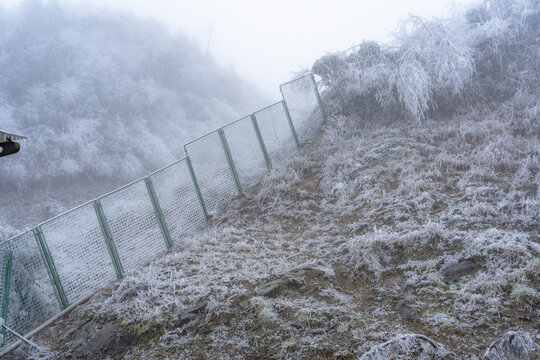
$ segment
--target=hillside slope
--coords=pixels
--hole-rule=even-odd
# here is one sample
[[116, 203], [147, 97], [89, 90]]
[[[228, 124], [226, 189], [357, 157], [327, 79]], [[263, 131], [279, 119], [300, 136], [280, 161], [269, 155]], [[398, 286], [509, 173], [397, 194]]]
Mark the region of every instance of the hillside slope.
[[[357, 127], [354, 118], [341, 118], [330, 123], [321, 139], [285, 165], [273, 171], [259, 188], [234, 201], [207, 232], [183, 241], [183, 245], [100, 294], [42, 335], [38, 342], [48, 345], [56, 357], [80, 356], [121, 358], [252, 359], [258, 358], [351, 359], [400, 334], [420, 333], [444, 345], [454, 355], [431, 355], [425, 358], [480, 358], [491, 342], [509, 330], [522, 330], [538, 343], [540, 333], [540, 260], [538, 167], [539, 131], [537, 103], [524, 103], [521, 110], [503, 105], [493, 110], [479, 111], [445, 121], [412, 122], [387, 126]], [[524, 120], [532, 124], [527, 133], [514, 131]]]

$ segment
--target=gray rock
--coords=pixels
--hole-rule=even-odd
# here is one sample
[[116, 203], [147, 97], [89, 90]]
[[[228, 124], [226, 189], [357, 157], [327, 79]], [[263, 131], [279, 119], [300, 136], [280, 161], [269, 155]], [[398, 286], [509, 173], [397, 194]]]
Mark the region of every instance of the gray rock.
[[420, 316], [420, 314], [418, 310], [411, 308], [404, 300], [400, 300], [394, 305], [393, 309], [398, 312], [401, 316], [407, 320], [412, 321], [414, 322], [419, 320]]
[[255, 289], [255, 294], [258, 296], [262, 296], [270, 298], [275, 298], [286, 288], [297, 288], [302, 285], [300, 281], [292, 279], [282, 280], [284, 279], [278, 279], [265, 284], [260, 286]]
[[255, 292], [257, 296], [262, 296], [270, 298], [276, 298], [279, 294], [280, 290], [284, 287], [285, 283], [283, 280], [276, 280], [260, 286], [255, 289]]
[[456, 354], [452, 353], [443, 345], [421, 334], [407, 334], [395, 337], [384, 343], [375, 346], [358, 358], [360, 360], [398, 359], [415, 359], [452, 360], [457, 359]]
[[177, 327], [181, 327], [188, 323], [189, 322], [195, 319], [199, 313], [206, 309], [207, 305], [207, 302], [202, 302], [195, 305], [185, 309], [183, 313], [179, 316], [178, 321], [176, 324]]
[[202, 302], [188, 308], [184, 310], [184, 313], [199, 313], [204, 310], [205, 310], [207, 306], [207, 302], [205, 301], [206, 302]]
[[191, 321], [197, 317], [197, 315], [193, 313], [184, 313], [183, 315], [182, 313], [177, 324], [178, 327], [180, 327], [186, 324]]
[[83, 326], [79, 332], [77, 332], [73, 338], [73, 341], [82, 343], [86, 342], [86, 340], [90, 335], [90, 333], [95, 332], [97, 327], [99, 327], [99, 325], [94, 321], [90, 321]]
[[483, 267], [484, 260], [482, 258], [472, 257], [474, 258], [466, 259], [462, 260], [455, 264], [450, 265], [443, 269], [442, 268], [442, 273], [446, 281], [453, 282], [466, 275], [471, 275], [475, 273]]
[[114, 323], [108, 323], [101, 326], [93, 321], [87, 324], [75, 335], [74, 340], [81, 344], [72, 354], [71, 357], [77, 359], [81, 358], [90, 359], [100, 359], [106, 354], [118, 354], [123, 352], [128, 347], [136, 341], [136, 335], [122, 328], [118, 325]]

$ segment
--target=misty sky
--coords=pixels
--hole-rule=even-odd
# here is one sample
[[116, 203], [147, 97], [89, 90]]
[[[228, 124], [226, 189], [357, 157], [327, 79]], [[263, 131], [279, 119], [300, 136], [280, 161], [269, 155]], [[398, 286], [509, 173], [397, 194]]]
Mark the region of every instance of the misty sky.
[[[261, 88], [273, 99], [278, 97], [278, 85], [292, 77], [292, 72], [310, 67], [315, 60], [326, 53], [346, 49], [364, 40], [388, 41], [391, 31], [395, 30], [399, 20], [413, 14], [429, 18], [445, 16], [455, 9], [478, 0], [406, 0], [366, 0], [236, 0], [232, 1], [218, 0], [63, 0], [73, 3], [78, 2], [121, 9], [145, 18], [151, 18], [164, 23], [173, 31], [181, 30], [189, 37], [197, 40], [204, 52], [208, 48], [221, 64], [234, 67], [237, 73]], [[15, 6], [21, 0], [0, 0], [4, 5]]]

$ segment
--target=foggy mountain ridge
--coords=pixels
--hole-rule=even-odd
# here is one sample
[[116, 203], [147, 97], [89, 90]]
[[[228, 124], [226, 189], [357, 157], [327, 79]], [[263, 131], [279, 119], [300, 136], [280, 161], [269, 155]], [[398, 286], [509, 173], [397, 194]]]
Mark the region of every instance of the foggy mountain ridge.
[[131, 272], [33, 339], [46, 348], [39, 352], [22, 349], [13, 355], [36, 358], [201, 359], [520, 360], [540, 359], [540, 98], [539, 94], [540, 4], [537, 0], [486, 0], [449, 19], [430, 20], [411, 17], [392, 47], [367, 41], [347, 53], [328, 54], [315, 62], [312, 71], [320, 76], [321, 95], [329, 119], [319, 138], [270, 172], [260, 185], [242, 195], [213, 217], [207, 230], [178, 240], [179, 245], [145, 267]]
[[3, 200], [0, 206], [0, 238], [4, 238], [160, 168], [183, 156], [183, 144], [225, 123], [235, 120], [267, 102], [258, 91], [238, 77], [233, 71], [218, 66], [214, 59], [200, 50], [199, 46], [180, 33], [172, 34], [160, 24], [115, 11], [75, 4], [66, 4], [55, 1], [28, 0], [9, 12], [0, 5], [0, 124], [2, 130], [23, 134], [27, 137], [18, 155], [2, 158], [0, 165], [0, 190]]

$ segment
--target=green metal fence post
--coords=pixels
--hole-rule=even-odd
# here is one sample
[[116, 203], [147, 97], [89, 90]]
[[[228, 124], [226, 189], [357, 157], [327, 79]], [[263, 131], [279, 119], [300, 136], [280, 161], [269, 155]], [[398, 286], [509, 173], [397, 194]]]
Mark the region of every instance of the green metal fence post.
[[36, 240], [39, 247], [47, 268], [49, 274], [53, 282], [54, 286], [62, 307], [64, 309], [68, 307], [69, 303], [60, 279], [57, 272], [55, 265], [49, 250], [44, 236], [40, 226], [38, 224], [33, 230], [34, 236]]
[[[187, 162], [189, 172], [199, 200], [203, 213], [205, 217], [205, 220], [208, 220], [209, 216], [206, 207], [196, 176], [190, 159], [189, 156], [186, 156], [186, 164]], [[187, 155], [187, 151], [185, 150], [185, 151]]]
[[224, 151], [227, 159], [228, 164], [234, 179], [238, 194], [242, 194], [242, 190], [238, 175], [236, 170], [232, 156], [227, 142], [225, 134], [222, 128], [221, 127], [218, 131], [218, 132], [222, 145]]
[[[284, 100], [282, 102], [289, 125], [292, 134], [295, 142], [297, 146], [297, 148], [300, 148], [300, 145], [296, 131], [287, 105], [286, 100]], [[280, 89], [280, 90], [284, 99], [283, 92], [281, 88]]]
[[113, 241], [108, 224], [107, 220], [104, 213], [100, 200], [96, 199], [93, 203], [96, 215], [107, 247], [114, 267], [118, 278], [119, 279], [123, 278], [124, 274], [124, 270], [122, 265], [116, 248]]
[[327, 118], [326, 113], [324, 109], [322, 101], [318, 89], [313, 73], [310, 74], [313, 83], [314, 89], [317, 99], [322, 115], [323, 119], [323, 123], [324, 121], [326, 124]]
[[[3, 291], [2, 310], [1, 308], [2, 313], [2, 317], [5, 324], [7, 324], [8, 308], [10, 290], [11, 278], [11, 274], [13, 254], [12, 251], [8, 251], [6, 255], [7, 259], [6, 265], [3, 285], [4, 285]], [[6, 340], [6, 331], [5, 327], [2, 327], [2, 344], [1, 342], [0, 347], [4, 347]]]
[[157, 197], [155, 191], [152, 181], [149, 176], [144, 179], [155, 213], [157, 219], [160, 226], [161, 231], [168, 249], [172, 248], [173, 245], [169, 231], [163, 215], [162, 209], [161, 208]]
[[271, 161], [268, 154], [264, 141], [261, 134], [255, 114], [252, 114], [251, 117], [252, 123], [258, 139], [261, 150], [265, 159], [265, 161], [269, 170], [273, 169], [272, 168]]

